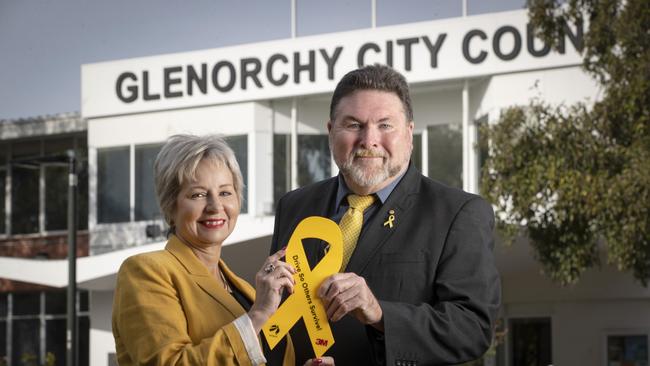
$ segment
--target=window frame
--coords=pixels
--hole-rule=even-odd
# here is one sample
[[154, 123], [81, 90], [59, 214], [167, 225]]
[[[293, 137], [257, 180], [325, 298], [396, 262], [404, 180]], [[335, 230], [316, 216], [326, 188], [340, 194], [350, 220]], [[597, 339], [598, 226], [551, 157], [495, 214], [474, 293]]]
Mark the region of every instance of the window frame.
[[[13, 314], [14, 303], [13, 298], [14, 292], [6, 292], [7, 310], [7, 314], [0, 314], [0, 322], [4, 322], [6, 329], [0, 329], [0, 332], [4, 331], [6, 337], [5, 341], [6, 359], [8, 365], [15, 364], [16, 360], [12, 360], [13, 346], [13, 325], [15, 321], [26, 320], [34, 320], [38, 321], [39, 327], [38, 331], [39, 353], [37, 356], [40, 361], [39, 364], [44, 361], [46, 354], [47, 344], [46, 340], [47, 336], [47, 321], [52, 320], [67, 319], [67, 313], [59, 314], [51, 314], [46, 312], [46, 291], [32, 291], [38, 295], [39, 303], [39, 310], [37, 314], [17, 315]], [[77, 318], [79, 320], [84, 317], [90, 321], [90, 305], [83, 311], [81, 307], [83, 292], [88, 298], [88, 303], [90, 303], [91, 292], [81, 290], [77, 292], [76, 300]], [[89, 324], [88, 332], [91, 328]]]
[[[504, 316], [500, 318], [505, 323], [504, 328], [506, 331], [505, 342], [502, 343], [503, 347], [501, 353], [498, 349], [495, 356], [497, 364], [504, 366], [513, 366], [514, 348], [512, 334], [511, 321], [514, 320], [537, 319], [548, 319], [550, 324], [550, 354], [551, 362], [554, 358], [555, 348], [553, 344], [554, 342], [553, 332], [556, 327], [554, 316], [546, 313], [533, 313], [529, 314], [526, 314], [510, 316]], [[501, 357], [501, 362], [498, 361]]]
[[[90, 230], [95, 231], [111, 230], [117, 228], [122, 228], [126, 226], [130, 226], [136, 230], [144, 229], [146, 225], [155, 224], [165, 226], [164, 219], [162, 212], [155, 218], [140, 220], [136, 219], [137, 189], [136, 177], [137, 178], [136, 166], [137, 161], [136, 150], [141, 147], [164, 146], [165, 140], [161, 141], [151, 141], [132, 143], [126, 143], [118, 145], [104, 146], [95, 147], [88, 150], [93, 150], [95, 170], [93, 194], [96, 202], [94, 209], [94, 215], [89, 214], [89, 218], [92, 216], [92, 223], [89, 223]], [[100, 222], [99, 193], [99, 155], [101, 151], [122, 148], [128, 148], [129, 154], [129, 166], [128, 170], [129, 192], [129, 217], [128, 221], [111, 222]], [[230, 138], [245, 138], [246, 142], [246, 158], [245, 167], [249, 170], [250, 152], [250, 147], [251, 139], [249, 133], [234, 133], [221, 136], [228, 142]], [[245, 215], [249, 213], [248, 199], [246, 199], [249, 186], [248, 181], [251, 177], [242, 170], [244, 181], [244, 202], [242, 202], [242, 211], [239, 215]]]
[[608, 338], [611, 336], [646, 336], [647, 357], [646, 361], [649, 366], [650, 364], [650, 327], [631, 327], [627, 328], [616, 328], [606, 329], [601, 332], [602, 366], [608, 366]]
[[[134, 144], [132, 146], [133, 153], [131, 154], [133, 159], [130, 165], [134, 167], [129, 171], [133, 172], [133, 189], [130, 195], [133, 201], [132, 214], [130, 218], [130, 222], [147, 222], [163, 220], [163, 214], [160, 212], [152, 218], [139, 219], [138, 216], [139, 211], [138, 210], [139, 199], [138, 188], [138, 178], [142, 170], [137, 165], [139, 161], [138, 156], [138, 149], [148, 149], [157, 147], [159, 152], [165, 142], [160, 142], [158, 143]], [[154, 192], [154, 198], [153, 196], [155, 206], [158, 206], [157, 200], [155, 196], [155, 191], [153, 186], [149, 188]], [[153, 175], [153, 169], [150, 170], [151, 176], [151, 180], [155, 185], [155, 179]]]
[[[38, 154], [33, 157], [43, 157], [45, 153], [45, 144], [49, 141], [58, 139], [61, 140], [67, 139], [71, 140], [73, 149], [78, 152], [82, 151], [86, 154], [77, 156], [77, 160], [78, 164], [84, 164], [88, 165], [87, 148], [82, 142], [87, 139], [87, 131], [82, 132], [78, 132], [39, 136], [35, 138], [25, 138], [0, 141], [0, 149], [4, 149], [3, 154], [0, 154], [0, 158], [4, 158], [4, 161], [0, 161], [0, 171], [5, 172], [4, 211], [5, 214], [4, 231], [0, 231], [0, 238], [4, 239], [11, 238], [33, 238], [54, 235], [59, 235], [67, 233], [67, 228], [51, 230], [47, 230], [46, 223], [46, 201], [47, 203], [45, 172], [46, 167], [56, 166], [60, 166], [62, 163], [42, 163], [33, 169], [38, 170], [38, 230], [34, 232], [24, 233], [14, 233], [12, 222], [13, 207], [12, 203], [13, 191], [12, 186], [14, 182], [11, 165], [15, 144], [27, 143], [38, 144]], [[86, 223], [88, 221], [89, 213], [85, 212]], [[79, 218], [83, 218], [83, 212], [78, 212]]]
[[[95, 219], [98, 225], [113, 225], [133, 222], [134, 215], [133, 184], [133, 178], [134, 150], [133, 145], [120, 145], [97, 149], [95, 165], [96, 169], [96, 183], [95, 196], [96, 206], [95, 204], [96, 215]], [[113, 152], [117, 151], [122, 152], [122, 149], [126, 151], [128, 165], [126, 169], [127, 190], [129, 195], [126, 199], [128, 205], [126, 208], [127, 212], [126, 216], [126, 220], [118, 221], [101, 221], [101, 206], [100, 193], [101, 189], [100, 170], [100, 161], [99, 157], [101, 152]]]

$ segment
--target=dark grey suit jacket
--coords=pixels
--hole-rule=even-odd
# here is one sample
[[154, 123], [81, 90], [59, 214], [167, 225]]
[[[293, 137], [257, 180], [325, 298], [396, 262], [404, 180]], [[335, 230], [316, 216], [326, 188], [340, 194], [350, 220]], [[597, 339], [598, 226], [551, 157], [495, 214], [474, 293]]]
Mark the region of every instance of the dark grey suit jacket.
[[[397, 366], [454, 364], [480, 357], [490, 347], [494, 323], [500, 302], [500, 283], [492, 252], [494, 216], [491, 206], [478, 196], [445, 186], [421, 175], [411, 164], [405, 175], [386, 201], [365, 224], [346, 271], [362, 276], [379, 301], [383, 311], [385, 334], [359, 323], [351, 314], [332, 325], [336, 344], [325, 354], [334, 357], [337, 365], [393, 365]], [[294, 229], [301, 220], [309, 216], [333, 217], [338, 181], [336, 177], [295, 190], [285, 195], [278, 203], [271, 253], [287, 244]], [[291, 332], [296, 351], [296, 362], [300, 365], [313, 355], [304, 326], [301, 321]], [[324, 243], [314, 240], [306, 240], [303, 244], [312, 268], [324, 254]], [[394, 210], [394, 227], [384, 226], [390, 210]]]

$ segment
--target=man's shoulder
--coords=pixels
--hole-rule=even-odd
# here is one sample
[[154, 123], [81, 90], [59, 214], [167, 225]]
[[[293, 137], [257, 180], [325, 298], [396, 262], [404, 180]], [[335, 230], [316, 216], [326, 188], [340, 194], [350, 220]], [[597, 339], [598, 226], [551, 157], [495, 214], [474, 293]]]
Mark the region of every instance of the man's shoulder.
[[447, 185], [434, 179], [421, 175], [420, 194], [434, 200], [439, 203], [444, 203], [448, 205], [452, 205], [457, 207], [462, 206], [470, 202], [482, 205], [489, 205], [485, 199], [479, 195], [467, 192], [461, 189]]
[[287, 193], [280, 199], [283, 202], [289, 202], [302, 201], [307, 198], [312, 197], [321, 197], [337, 183], [338, 177], [335, 176], [327, 179], [303, 186]]

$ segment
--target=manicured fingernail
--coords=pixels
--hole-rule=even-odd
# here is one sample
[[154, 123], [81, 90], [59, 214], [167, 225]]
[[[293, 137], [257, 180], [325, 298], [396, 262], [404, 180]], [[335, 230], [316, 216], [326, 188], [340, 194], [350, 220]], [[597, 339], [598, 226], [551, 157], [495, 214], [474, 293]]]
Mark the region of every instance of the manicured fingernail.
[[287, 247], [285, 244], [284, 248], [283, 246], [281, 250], [285, 250]]
[[322, 364], [322, 360], [321, 358], [318, 358], [314, 359], [314, 364], [316, 365], [320, 365]]

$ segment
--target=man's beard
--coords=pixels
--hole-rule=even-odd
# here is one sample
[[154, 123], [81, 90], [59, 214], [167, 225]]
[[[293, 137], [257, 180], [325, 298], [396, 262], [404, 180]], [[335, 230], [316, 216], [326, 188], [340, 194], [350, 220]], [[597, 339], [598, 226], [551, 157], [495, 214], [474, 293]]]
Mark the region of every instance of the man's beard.
[[[354, 184], [363, 187], [372, 187], [377, 185], [396, 175], [402, 170], [403, 162], [393, 160], [389, 160], [385, 152], [364, 149], [360, 149], [353, 152], [346, 160], [339, 164], [339, 168], [341, 172], [346, 178], [351, 179]], [[383, 159], [381, 166], [364, 167], [359, 164], [355, 158], [361, 158], [364, 157], [371, 157], [375, 158], [379, 157]]]

